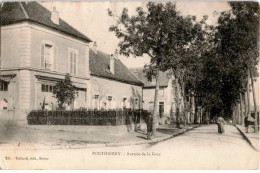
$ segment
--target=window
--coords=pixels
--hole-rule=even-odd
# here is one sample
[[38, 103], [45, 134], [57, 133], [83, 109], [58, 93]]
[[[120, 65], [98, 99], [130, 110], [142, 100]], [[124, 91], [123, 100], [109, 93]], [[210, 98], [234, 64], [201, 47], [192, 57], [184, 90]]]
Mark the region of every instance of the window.
[[159, 96], [164, 96], [164, 88], [160, 88], [159, 91]]
[[57, 54], [57, 51], [54, 51], [54, 47], [53, 44], [49, 43], [51, 44], [42, 44], [41, 53], [41, 68], [43, 68], [49, 70], [55, 70], [56, 66], [56, 64], [54, 54]]
[[151, 82], [153, 84], [157, 83], [156, 82], [156, 78], [153, 76], [152, 75]]
[[126, 108], [126, 104], [127, 98], [123, 98], [123, 108]]
[[99, 109], [99, 95], [94, 95], [94, 109]]
[[102, 108], [100, 109], [106, 110], [106, 107], [107, 103], [106, 102], [102, 102]]
[[139, 109], [139, 99], [137, 98], [135, 98], [134, 103], [134, 107], [135, 109]]
[[72, 74], [76, 74], [77, 72], [77, 52], [74, 50], [70, 50], [69, 53], [69, 73]]
[[47, 84], [42, 84], [41, 87], [42, 92], [51, 92], [52, 93], [55, 87], [55, 86]]
[[108, 96], [108, 109], [112, 109], [112, 96]]
[[8, 83], [6, 82], [0, 81], [0, 91], [8, 91]]

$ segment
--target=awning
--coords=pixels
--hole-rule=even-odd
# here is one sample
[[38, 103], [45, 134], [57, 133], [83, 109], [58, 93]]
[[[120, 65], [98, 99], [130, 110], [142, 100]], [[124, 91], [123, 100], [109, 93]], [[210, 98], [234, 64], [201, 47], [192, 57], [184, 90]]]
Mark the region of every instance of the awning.
[[12, 75], [1, 75], [0, 78], [1, 81], [8, 82], [9, 83], [12, 79], [13, 78], [17, 75], [14, 74]]
[[[59, 78], [51, 77], [39, 75], [35, 75], [36, 78], [41, 81], [50, 81], [55, 83], [60, 81], [65, 79]], [[86, 84], [77, 83], [73, 82], [73, 84], [76, 88], [78, 90], [82, 91], [86, 91], [86, 87], [84, 85]]]

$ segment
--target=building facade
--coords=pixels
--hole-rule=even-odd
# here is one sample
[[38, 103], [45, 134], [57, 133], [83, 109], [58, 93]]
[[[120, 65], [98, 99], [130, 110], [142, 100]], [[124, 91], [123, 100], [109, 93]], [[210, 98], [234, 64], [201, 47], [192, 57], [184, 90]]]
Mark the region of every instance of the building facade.
[[91, 98], [91, 108], [96, 109], [114, 109], [121, 108], [142, 109], [142, 94], [143, 96], [142, 89], [143, 83], [121, 62], [118, 58], [118, 53], [116, 52], [110, 55], [97, 50], [96, 44], [95, 43], [93, 49], [91, 49], [89, 54], [90, 58], [90, 68]]
[[1, 8], [1, 81], [0, 102], [2, 111], [8, 111], [10, 116], [11, 115], [18, 119], [25, 119], [26, 113], [33, 109], [40, 109], [44, 101], [48, 110], [57, 107], [57, 102], [52, 93], [54, 85], [60, 80], [64, 78], [65, 74], [69, 73], [72, 77], [73, 84], [78, 88], [79, 95], [76, 99], [72, 107], [76, 108], [89, 106], [90, 95], [89, 50], [89, 45], [90, 39], [72, 27], [60, 18], [58, 13], [54, 8], [52, 12], [49, 11], [36, 2], [5, 2]]
[[89, 47], [90, 39], [62, 20], [55, 8], [51, 12], [36, 2], [4, 2], [1, 7], [1, 69], [0, 80], [1, 84], [0, 93], [0, 109], [1, 115], [18, 120], [25, 121], [27, 113], [34, 109], [41, 109], [44, 103], [47, 110], [56, 109], [58, 105], [56, 98], [53, 97], [53, 91], [57, 82], [64, 79], [66, 74], [69, 73], [72, 81], [78, 90], [78, 95], [73, 103], [67, 109], [87, 108], [98, 109], [104, 109], [127, 108], [138, 109], [142, 108], [142, 88], [143, 84], [118, 58], [117, 52], [113, 55], [109, 55], [99, 51], [95, 45], [92, 51]]
[[[176, 111], [176, 104], [174, 88], [173, 83], [174, 78], [166, 72], [160, 72], [159, 75], [159, 84], [158, 107], [159, 116], [161, 123], [165, 123], [165, 120], [170, 119], [170, 117], [174, 115]], [[143, 108], [150, 111], [153, 111], [154, 107], [154, 103], [155, 89], [156, 85], [155, 78], [152, 78], [152, 81], [148, 81], [142, 68], [134, 68], [136, 69], [131, 69], [134, 74], [144, 83], [143, 92]]]
[[[158, 112], [159, 122], [162, 124], [166, 123], [175, 122], [176, 120], [176, 109], [177, 105], [179, 102], [180, 108], [180, 112], [183, 116], [184, 108], [184, 100], [181, 93], [181, 88], [178, 82], [177, 84], [174, 77], [171, 73], [167, 72], [161, 72], [160, 70], [159, 75], [159, 83], [158, 104]], [[133, 68], [132, 71], [144, 84], [143, 89], [143, 109], [151, 111], [153, 111], [154, 107], [154, 100], [155, 94], [156, 82], [155, 78], [152, 78], [152, 81], [149, 81], [144, 73], [142, 68]], [[187, 115], [188, 121], [186, 122], [190, 123], [191, 121], [191, 110], [186, 109], [188, 110]], [[177, 104], [177, 98], [179, 99], [179, 100]]]

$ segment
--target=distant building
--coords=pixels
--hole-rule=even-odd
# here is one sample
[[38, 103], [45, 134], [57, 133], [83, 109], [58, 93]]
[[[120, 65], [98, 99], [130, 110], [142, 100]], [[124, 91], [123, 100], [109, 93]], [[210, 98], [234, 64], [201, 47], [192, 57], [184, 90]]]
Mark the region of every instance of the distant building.
[[[172, 116], [175, 116], [176, 110], [176, 98], [174, 81], [174, 77], [166, 72], [160, 72], [159, 75], [159, 87], [158, 106], [159, 116], [161, 120], [161, 123], [164, 123], [164, 120], [168, 119]], [[148, 81], [142, 68], [133, 68], [132, 71], [144, 84], [143, 89], [143, 108], [150, 111], [154, 109], [154, 100], [156, 84], [155, 78], [152, 79], [152, 81]], [[179, 100], [181, 104], [182, 99], [180, 95]]]
[[103, 109], [126, 108], [138, 109], [142, 108], [142, 94], [143, 96], [142, 89], [143, 83], [121, 62], [118, 58], [118, 51], [110, 55], [97, 50], [97, 46], [95, 43], [92, 50], [91, 48], [89, 53], [90, 59], [90, 72], [91, 94], [91, 107], [95, 109]]

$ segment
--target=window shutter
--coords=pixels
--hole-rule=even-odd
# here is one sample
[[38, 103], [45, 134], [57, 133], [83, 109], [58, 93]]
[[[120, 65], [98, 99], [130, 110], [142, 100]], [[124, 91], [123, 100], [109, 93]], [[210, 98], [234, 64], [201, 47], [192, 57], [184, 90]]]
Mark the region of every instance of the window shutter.
[[45, 53], [44, 49], [45, 45], [43, 43], [41, 46], [41, 59], [40, 60], [41, 68], [45, 68], [44, 55], [44, 51]]
[[73, 56], [72, 52], [70, 52], [70, 73], [72, 73], [72, 64], [73, 60], [72, 62]]
[[57, 69], [58, 53], [58, 49], [55, 45], [54, 50], [54, 55], [53, 66], [53, 70], [56, 71]]
[[74, 54], [74, 74], [76, 74], [76, 66], [77, 68], [76, 59], [76, 53], [72, 53]]

